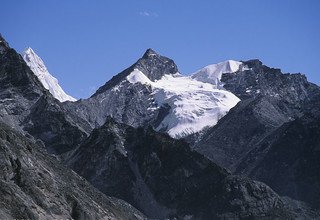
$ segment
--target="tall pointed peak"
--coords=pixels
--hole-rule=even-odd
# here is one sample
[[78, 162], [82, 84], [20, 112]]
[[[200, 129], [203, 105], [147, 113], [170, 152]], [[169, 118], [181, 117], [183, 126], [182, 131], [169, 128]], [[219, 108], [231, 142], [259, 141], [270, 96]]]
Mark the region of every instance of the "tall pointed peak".
[[68, 101], [76, 101], [76, 99], [66, 94], [61, 87], [58, 82], [58, 80], [49, 73], [42, 59], [35, 53], [31, 47], [27, 47], [22, 53], [22, 56], [27, 65], [29, 66], [33, 73], [37, 76], [39, 80], [46, 89], [57, 99], [61, 102]]
[[132, 66], [137, 69], [138, 69], [152, 81], [158, 80], [162, 78], [163, 75], [175, 75], [178, 71], [178, 69], [176, 65], [172, 59], [166, 57], [159, 54], [152, 49], [150, 48], [148, 49], [147, 49], [143, 56]]
[[143, 58], [149, 58], [151, 56], [156, 56], [154, 55], [159, 56], [159, 54], [152, 49], [150, 48], [148, 49], [147, 49], [143, 56]]
[[112, 88], [122, 82], [123, 80], [137, 69], [145, 76], [150, 80], [154, 82], [155, 81], [161, 79], [165, 75], [174, 75], [179, 72], [177, 67], [173, 60], [159, 54], [153, 50], [149, 48], [137, 62], [113, 77], [96, 91], [97, 92], [91, 96], [95, 96], [108, 90]]

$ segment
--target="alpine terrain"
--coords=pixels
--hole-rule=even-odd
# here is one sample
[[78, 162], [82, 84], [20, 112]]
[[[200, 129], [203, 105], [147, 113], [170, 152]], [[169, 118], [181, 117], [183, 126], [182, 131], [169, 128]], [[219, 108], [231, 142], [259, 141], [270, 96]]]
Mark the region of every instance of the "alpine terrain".
[[225, 88], [238, 96], [241, 100], [217, 125], [208, 129], [200, 135], [195, 135], [190, 139], [194, 149], [224, 167], [230, 169], [233, 173], [248, 176], [267, 183], [280, 194], [308, 202], [319, 208], [320, 190], [319, 175], [317, 171], [320, 166], [319, 157], [319, 133], [320, 88], [316, 85], [307, 81], [306, 77], [301, 74], [283, 74], [280, 69], [270, 68], [264, 65], [258, 60], [252, 60], [243, 63], [250, 69], [246, 70], [240, 70], [232, 74], [223, 74], [221, 80]]
[[64, 92], [54, 77], [50, 74], [41, 58], [29, 47], [20, 55], [0, 36], [0, 195], [0, 219], [184, 219], [320, 219], [320, 161], [320, 87], [307, 81], [305, 75], [282, 73], [280, 69], [266, 67], [260, 60], [238, 61], [230, 60], [216, 64], [211, 64], [189, 75], [181, 73], [174, 61], [149, 49], [133, 64], [107, 81], [90, 98], [76, 100]]
[[103, 125], [108, 116], [113, 117], [116, 121], [124, 123], [135, 127], [148, 125], [152, 125], [155, 130], [168, 133], [171, 137], [180, 138], [201, 131], [204, 127], [215, 125], [219, 119], [223, 117], [228, 111], [238, 103], [239, 98], [230, 92], [215, 85], [195, 80], [188, 76], [184, 76], [180, 74], [176, 65], [171, 59], [161, 56], [151, 49], [148, 49], [142, 57], [134, 64], [114, 77], [99, 89], [88, 99], [73, 103], [66, 103], [66, 107], [71, 114], [75, 112], [90, 123], [93, 128]]

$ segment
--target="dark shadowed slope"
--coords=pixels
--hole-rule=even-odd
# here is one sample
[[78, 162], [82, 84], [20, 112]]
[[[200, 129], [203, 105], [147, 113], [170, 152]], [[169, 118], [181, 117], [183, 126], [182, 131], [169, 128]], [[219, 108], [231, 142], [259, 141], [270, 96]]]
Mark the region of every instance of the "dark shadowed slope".
[[241, 102], [226, 115], [215, 127], [208, 129], [194, 146], [196, 150], [221, 165], [239, 174], [246, 175], [270, 185], [277, 193], [308, 202], [314, 205], [319, 204], [319, 175], [317, 171], [319, 167], [318, 152], [319, 138], [318, 140], [320, 103], [320, 88], [306, 80], [305, 76], [298, 74], [282, 74], [280, 70], [266, 67], [258, 60], [245, 62], [252, 70], [242, 71], [232, 74], [225, 74], [222, 78], [226, 88], [242, 98]]
[[123, 201], [105, 196], [91, 186], [82, 178], [62, 165], [53, 157], [48, 155], [45, 151], [44, 147], [32, 141], [13, 131], [1, 123], [0, 128], [0, 195], [1, 199], [0, 204], [0, 219], [86, 219], [143, 219], [143, 215], [141, 214], [128, 204]]
[[27, 132], [36, 137], [44, 141], [49, 152], [58, 154], [69, 150], [83, 139], [87, 137], [87, 132], [91, 129], [87, 122], [75, 115], [66, 115], [61, 103], [52, 96], [42, 85], [35, 75], [26, 64], [20, 55], [14, 49], [10, 48], [3, 38], [1, 38], [0, 62], [0, 120], [17, 130], [24, 133]]
[[271, 134], [261, 142], [260, 146], [250, 151], [237, 168], [236, 173], [247, 175], [255, 179], [265, 182], [281, 195], [286, 195], [292, 198], [308, 202], [317, 208], [320, 208], [320, 177], [319, 173], [320, 167], [320, 114], [317, 115], [307, 114], [300, 118], [285, 124]]
[[196, 152], [191, 151], [188, 145], [183, 141], [175, 140], [164, 134], [157, 133], [151, 129], [135, 128], [122, 124], [116, 123], [113, 119], [109, 119], [102, 127], [94, 130], [88, 139], [77, 149], [71, 154], [68, 160], [68, 165], [107, 195], [112, 195], [128, 201], [150, 217], [155, 218], [176, 217], [180, 218], [187, 217], [191, 219], [201, 219], [240, 218], [249, 217], [258, 218], [264, 216], [270, 218], [292, 218], [298, 215], [308, 215], [312, 213], [303, 208], [305, 214], [296, 213], [288, 204], [268, 187], [262, 183], [253, 181], [249, 179], [232, 176], [225, 170]]

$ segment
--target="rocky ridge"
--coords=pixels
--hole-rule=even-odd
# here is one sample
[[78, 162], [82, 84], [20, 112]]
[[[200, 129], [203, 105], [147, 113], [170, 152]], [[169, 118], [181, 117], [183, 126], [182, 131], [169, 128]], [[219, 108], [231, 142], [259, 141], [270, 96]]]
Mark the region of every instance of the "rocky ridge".
[[[318, 116], [320, 111], [319, 106], [320, 88], [314, 84], [308, 82], [305, 76], [301, 74], [282, 74], [280, 69], [275, 69], [264, 66], [259, 60], [242, 62], [250, 68], [227, 74], [223, 74], [221, 79], [225, 88], [237, 95], [242, 101], [214, 126], [205, 131], [197, 138], [193, 137], [194, 149], [207, 157], [237, 174], [246, 175], [269, 184], [280, 194], [284, 195], [316, 205], [319, 198], [317, 193], [310, 193], [307, 186], [311, 187], [313, 192], [318, 192], [317, 187], [320, 183], [317, 174], [312, 171], [314, 167], [319, 167], [319, 163], [314, 160], [314, 155], [318, 154], [315, 146], [320, 143], [316, 136]], [[287, 138], [289, 132], [292, 138]], [[308, 172], [306, 164], [310, 165]], [[302, 170], [306, 175], [301, 175]], [[297, 156], [291, 158], [292, 154]], [[302, 129], [297, 129], [298, 125]]]
[[68, 165], [104, 193], [124, 199], [139, 209], [149, 217], [158, 219], [173, 218], [203, 219], [246, 218], [291, 218], [317, 216], [316, 213], [296, 202], [300, 208], [304, 210], [304, 214], [300, 213], [284, 199], [279, 196], [263, 183], [253, 181], [247, 178], [233, 176], [224, 169], [197, 153], [190, 150], [189, 146], [183, 141], [172, 139], [168, 135], [158, 133], [149, 128], [134, 128], [124, 124], [120, 124], [109, 118], [101, 128], [95, 129], [85, 142], [78, 148], [70, 154], [67, 160]]

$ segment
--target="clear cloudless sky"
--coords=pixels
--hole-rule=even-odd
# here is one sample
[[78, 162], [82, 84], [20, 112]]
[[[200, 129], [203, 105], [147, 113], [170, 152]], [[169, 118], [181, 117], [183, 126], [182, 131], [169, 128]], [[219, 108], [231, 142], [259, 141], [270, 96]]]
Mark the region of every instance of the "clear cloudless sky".
[[114, 75], [120, 72], [141, 57], [147, 48], [152, 48], [161, 54], [174, 59], [182, 74], [189, 74], [204, 66], [229, 59], [242, 60], [258, 58], [268, 66], [280, 68], [285, 72], [295, 73], [300, 72], [305, 74], [312, 83], [320, 84], [320, 0], [314, 0], [208, 0], [30, 0], [26, 1], [18, 0], [0, 0], [0, 32], [13, 48], [20, 52], [29, 45], [45, 61], [50, 73], [56, 77], [65, 91], [76, 98], [84, 98], [89, 96]]

